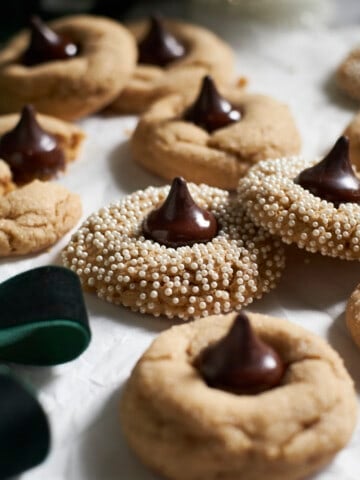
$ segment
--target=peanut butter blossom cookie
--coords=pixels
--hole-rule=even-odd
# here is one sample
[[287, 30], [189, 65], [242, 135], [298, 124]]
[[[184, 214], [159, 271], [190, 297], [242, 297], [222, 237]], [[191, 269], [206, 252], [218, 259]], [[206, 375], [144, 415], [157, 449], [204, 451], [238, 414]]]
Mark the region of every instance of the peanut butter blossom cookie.
[[246, 94], [240, 89], [229, 90], [222, 98], [210, 76], [205, 76], [198, 97], [192, 102], [178, 95], [171, 95], [157, 102], [142, 116], [134, 133], [131, 144], [134, 160], [150, 171], [168, 180], [178, 175], [197, 183], [203, 182], [216, 187], [227, 189], [236, 189], [239, 178], [243, 176], [251, 166], [263, 159], [298, 153], [300, 148], [300, 138], [288, 107], [271, 98], [262, 95]]
[[149, 20], [145, 20], [127, 25], [138, 43], [139, 56], [138, 64], [132, 77], [119, 96], [111, 106], [114, 110], [127, 113], [139, 113], [144, 111], [155, 101], [171, 93], [180, 93], [186, 96], [197, 90], [204, 75], [210, 74], [221, 84], [225, 85], [233, 82], [235, 77], [234, 64], [234, 56], [229, 46], [211, 32], [201, 27], [178, 21], [163, 20], [158, 17], [153, 17]]
[[15, 190], [11, 180], [11, 173], [6, 163], [0, 160], [0, 257], [22, 255], [40, 251], [51, 246], [67, 233], [79, 220], [82, 212], [81, 201], [79, 196], [70, 192], [61, 185], [51, 182], [44, 182], [35, 180]]
[[242, 313], [209, 317], [187, 324], [174, 327], [160, 335], [144, 354], [135, 367], [127, 384], [121, 402], [121, 420], [124, 433], [130, 445], [145, 464], [165, 478], [176, 480], [192, 480], [239, 479], [300, 480], [322, 468], [349, 440], [356, 423], [357, 403], [353, 383], [337, 353], [322, 339], [287, 321], [257, 314]]
[[66, 17], [55, 21], [46, 26], [36, 17], [32, 19], [30, 31], [21, 32], [9, 41], [0, 52], [0, 113], [18, 112], [25, 103], [32, 103], [40, 112], [66, 119], [75, 119], [97, 111], [113, 100], [128, 81], [134, 69], [136, 60], [136, 46], [132, 35], [118, 23], [102, 17], [81, 15]]
[[8, 164], [11, 169], [14, 181], [19, 184], [26, 183], [35, 179], [47, 180], [55, 176], [60, 171], [64, 170], [67, 163], [75, 159], [79, 153], [80, 148], [85, 135], [80, 128], [72, 124], [41, 114], [37, 114], [32, 106], [26, 105], [23, 109], [20, 116], [16, 114], [12, 114], [0, 116], [0, 157]]
[[324, 255], [350, 260], [360, 260], [360, 180], [353, 171], [349, 158], [349, 145], [347, 137], [340, 137], [333, 148], [321, 162], [309, 161], [299, 157], [289, 157], [261, 162], [250, 171], [246, 177], [240, 180], [238, 190], [239, 201], [246, 209], [254, 223], [267, 229], [270, 233], [279, 235], [285, 243], [296, 243], [299, 248], [303, 248], [311, 252], [318, 252]]
[[121, 201], [102, 209], [88, 218], [63, 252], [63, 264], [78, 273], [84, 288], [96, 292], [98, 296], [110, 302], [129, 307], [133, 310], [171, 318], [175, 316], [186, 319], [239, 309], [275, 286], [284, 265], [283, 252], [279, 242], [253, 224], [240, 207], [230, 200], [227, 192], [204, 185], [187, 185], [183, 179], [175, 178], [171, 187], [153, 188], [135, 192]]

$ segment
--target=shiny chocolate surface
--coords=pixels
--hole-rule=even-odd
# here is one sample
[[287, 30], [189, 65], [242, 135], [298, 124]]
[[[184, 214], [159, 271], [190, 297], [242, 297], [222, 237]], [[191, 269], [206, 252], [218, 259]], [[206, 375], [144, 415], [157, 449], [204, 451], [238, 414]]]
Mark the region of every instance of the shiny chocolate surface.
[[139, 55], [139, 64], [149, 64], [164, 67], [176, 60], [180, 59], [186, 55], [186, 50], [185, 45], [170, 32], [166, 28], [162, 20], [159, 16], [152, 16], [150, 19], [150, 23], [149, 28], [143, 39], [138, 43]]
[[279, 385], [285, 370], [284, 364], [280, 356], [273, 348], [262, 341], [255, 333], [246, 314], [241, 312], [237, 316], [228, 334], [215, 344], [208, 347], [201, 353], [197, 362], [197, 368], [209, 386], [216, 388], [230, 390], [242, 394], [252, 394], [261, 392]]
[[45, 180], [54, 176], [56, 172], [65, 168], [65, 156], [63, 151], [59, 146], [56, 138], [41, 128], [36, 119], [34, 108], [27, 104], [23, 109], [18, 124], [10, 131], [4, 134], [0, 139], [0, 157], [8, 163], [11, 169], [15, 183], [21, 184], [30, 182], [34, 179], [40, 179]]
[[213, 80], [210, 76], [205, 76], [202, 83], [201, 89], [197, 98], [193, 104], [187, 109], [183, 115], [183, 119], [193, 123], [204, 129], [210, 133], [218, 129], [225, 127], [241, 120], [241, 112], [233, 108], [233, 106], [224, 98], [219, 93]]
[[22, 58], [22, 63], [27, 66], [32, 66], [43, 63], [58, 60], [65, 60], [76, 56], [78, 52], [78, 46], [69, 39], [64, 36], [61, 36], [44, 24], [38, 16], [32, 16], [30, 22], [31, 35], [29, 45]]
[[210, 212], [198, 206], [194, 201], [189, 191], [185, 180], [177, 176], [173, 181], [168, 196], [163, 204], [157, 209], [150, 212], [143, 222], [142, 229], [145, 238], [159, 242], [160, 244], [175, 248], [182, 246], [211, 241], [217, 235], [218, 229], [217, 221], [214, 215]]
[[334, 146], [324, 159], [316, 165], [301, 172], [294, 181], [305, 189], [310, 191], [314, 195], [322, 199], [333, 203], [337, 207], [342, 203], [348, 203], [348, 202], [360, 204], [360, 180], [355, 174], [350, 161], [349, 154], [349, 141], [347, 137], [343, 136], [337, 140]]

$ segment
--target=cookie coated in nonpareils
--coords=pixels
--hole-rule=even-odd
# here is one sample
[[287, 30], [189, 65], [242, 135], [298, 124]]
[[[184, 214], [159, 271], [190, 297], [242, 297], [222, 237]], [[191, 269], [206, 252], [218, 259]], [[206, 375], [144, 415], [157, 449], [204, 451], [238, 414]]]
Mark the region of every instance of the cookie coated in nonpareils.
[[318, 164], [318, 160], [308, 160], [301, 157], [287, 157], [261, 162], [249, 171], [246, 177], [240, 180], [238, 188], [238, 200], [244, 207], [254, 223], [264, 228], [271, 233], [279, 236], [287, 244], [295, 243], [299, 247], [313, 253], [318, 252], [324, 255], [349, 260], [360, 260], [360, 205], [351, 201], [337, 205], [332, 202], [321, 198], [294, 181], [301, 172]]
[[[249, 312], [248, 317], [256, 334], [279, 355], [286, 367], [283, 377], [278, 385], [256, 394], [242, 394], [208, 385], [197, 366], [198, 357], [226, 336], [233, 325], [236, 314], [212, 316], [169, 329], [158, 337], [141, 357], [130, 376], [121, 399], [121, 421], [124, 434], [131, 447], [145, 464], [164, 478], [174, 480], [215, 480], [220, 478], [230, 480], [300, 480], [324, 467], [349, 440], [355, 427], [357, 412], [357, 402], [353, 383], [339, 356], [323, 339], [288, 321]], [[218, 355], [214, 365], [219, 363]]]
[[169, 186], [158, 188], [151, 187], [136, 192], [115, 203], [110, 205], [91, 215], [74, 235], [62, 255], [64, 264], [78, 274], [85, 289], [95, 292], [99, 297], [109, 302], [129, 307], [133, 310], [158, 316], [177, 317], [185, 320], [239, 309], [264, 293], [275, 287], [284, 266], [284, 257], [280, 242], [260, 228], [255, 227], [241, 208], [234, 202], [230, 201], [228, 192], [204, 185], [188, 184], [191, 195], [198, 205], [210, 211], [216, 218], [219, 226], [217, 234], [209, 241], [175, 248], [166, 246], [144, 236], [142, 229], [145, 219], [150, 212], [162, 205], [169, 192]]

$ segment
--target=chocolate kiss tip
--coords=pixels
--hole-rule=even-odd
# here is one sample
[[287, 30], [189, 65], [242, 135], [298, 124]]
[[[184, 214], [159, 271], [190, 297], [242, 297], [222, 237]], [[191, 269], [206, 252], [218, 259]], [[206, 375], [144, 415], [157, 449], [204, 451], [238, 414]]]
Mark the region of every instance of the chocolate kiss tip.
[[185, 201], [194, 205], [196, 205], [192, 197], [188, 188], [187, 183], [183, 177], [177, 176], [179, 177], [174, 177], [173, 181], [172, 179], [170, 190], [168, 195], [167, 200], [172, 198], [173, 196], [176, 200], [176, 197], [180, 197]]
[[[40, 142], [38, 135], [43, 137], [47, 136], [53, 138], [49, 133], [43, 130], [38, 121], [36, 117], [37, 113], [35, 107], [31, 104], [25, 104], [22, 109], [20, 115], [20, 119], [15, 129], [19, 130], [26, 129], [26, 130], [31, 129], [34, 135], [38, 136], [38, 142]], [[23, 133], [22, 136], [23, 139]]]
[[341, 135], [343, 136], [340, 136], [335, 145], [340, 145], [344, 147], [349, 147], [349, 138], [347, 136]]
[[38, 15], [31, 15], [29, 21], [30, 26], [36, 28], [43, 27], [43, 26], [47, 27]]
[[201, 95], [209, 98], [207, 100], [208, 102], [211, 97], [217, 97], [222, 98], [218, 90], [214, 80], [210, 75], [207, 75], [203, 77], [203, 78], [199, 94], [199, 98], [200, 96]]
[[221, 97], [214, 80], [211, 75], [205, 75], [202, 80], [201, 87], [200, 86], [199, 96], [202, 95], [206, 94], [210, 96], [211, 95], [216, 95], [219, 97]]
[[[35, 130], [42, 134], [42, 129], [39, 124], [36, 118], [36, 111], [33, 105], [29, 104], [25, 104], [22, 108], [19, 121], [14, 130], [21, 131], [28, 131], [28, 129]], [[23, 136], [25, 133], [20, 134]]]
[[149, 16], [149, 25], [147, 33], [144, 38], [151, 36], [151, 35], [155, 35], [158, 41], [162, 42], [163, 41], [163, 37], [165, 33], [164, 31], [163, 18], [159, 13], [155, 13]]
[[149, 18], [151, 23], [153, 27], [160, 27], [161, 29], [162, 25], [163, 18], [160, 13], [156, 13], [158, 12], [151, 14]]
[[216, 236], [218, 229], [218, 225], [215, 216], [210, 212], [198, 206], [194, 201], [188, 189], [186, 181], [180, 177], [174, 177], [169, 193], [163, 204], [158, 208], [150, 212], [143, 222], [142, 230], [145, 238], [154, 240], [163, 245], [174, 248], [189, 245], [211, 241]]
[[184, 178], [182, 177], [175, 177], [173, 180], [171, 185], [174, 186], [179, 186], [183, 185], [187, 187], [187, 184]]
[[285, 369], [283, 361], [274, 349], [265, 343], [254, 333], [249, 319], [245, 313], [241, 312], [235, 319], [227, 335], [218, 342], [204, 350], [199, 357], [198, 368], [210, 387], [232, 389], [239, 393], [257, 393], [277, 386], [281, 381]]
[[202, 83], [203, 87], [212, 87], [216, 89], [217, 91], [215, 83], [213, 79], [210, 75], [204, 75]]
[[328, 159], [329, 161], [333, 160], [337, 161], [340, 156], [343, 160], [343, 161], [350, 162], [349, 155], [349, 137], [343, 135], [339, 137], [339, 138], [336, 142], [333, 147], [323, 160]]
[[203, 77], [202, 84], [200, 89], [199, 96], [205, 97], [207, 102], [213, 101], [217, 102], [221, 101], [227, 104], [225, 108], [231, 110], [232, 108], [229, 102], [226, 101], [220, 94], [214, 80], [211, 75], [207, 75]]
[[36, 115], [36, 111], [33, 105], [31, 104], [25, 104], [22, 109], [21, 114], [22, 117], [26, 116], [27, 117], [33, 117]]

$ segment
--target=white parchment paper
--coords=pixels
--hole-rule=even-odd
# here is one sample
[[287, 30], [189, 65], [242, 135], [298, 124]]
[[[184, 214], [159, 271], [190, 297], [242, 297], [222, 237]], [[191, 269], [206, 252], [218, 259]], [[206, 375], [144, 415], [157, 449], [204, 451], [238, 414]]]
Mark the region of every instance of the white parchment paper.
[[[93, 296], [85, 295], [94, 337], [90, 347], [79, 359], [66, 365], [53, 368], [14, 367], [15, 371], [34, 385], [51, 421], [52, 433], [52, 448], [48, 459], [39, 467], [21, 476], [23, 480], [153, 480], [157, 478], [144, 468], [126, 446], [118, 421], [118, 403], [123, 386], [134, 364], [154, 337], [169, 326], [170, 322], [138, 314], [107, 304]], [[304, 153], [308, 156], [321, 155], [332, 145], [356, 111], [356, 105], [339, 94], [331, 81], [332, 72], [349, 48], [360, 42], [360, 29], [321, 29], [310, 31], [275, 31], [270, 29], [214, 21], [211, 26], [226, 38], [236, 50], [239, 74], [249, 76], [249, 90], [269, 94], [290, 105], [302, 135]], [[360, 352], [354, 345], [344, 325], [344, 310], [347, 299], [360, 279], [360, 263], [340, 261], [304, 253], [290, 246], [286, 271], [278, 288], [251, 306], [251, 310], [286, 318], [305, 327], [327, 339], [343, 358], [359, 392], [360, 386]], [[82, 196], [85, 217], [95, 210], [137, 189], [151, 185], [163, 185], [161, 180], [145, 172], [132, 163], [128, 143], [129, 132], [136, 124], [135, 117], [97, 117], [86, 119], [81, 124], [89, 135], [81, 158], [68, 168], [68, 172], [59, 181]], [[360, 428], [357, 429], [351, 442], [326, 469], [313, 478], [319, 480], [358, 480], [360, 476]], [[68, 235], [48, 252], [20, 259], [7, 259], [0, 262], [0, 281], [36, 266], [60, 262], [59, 252], [69, 239]]]

